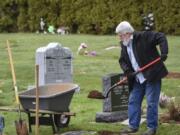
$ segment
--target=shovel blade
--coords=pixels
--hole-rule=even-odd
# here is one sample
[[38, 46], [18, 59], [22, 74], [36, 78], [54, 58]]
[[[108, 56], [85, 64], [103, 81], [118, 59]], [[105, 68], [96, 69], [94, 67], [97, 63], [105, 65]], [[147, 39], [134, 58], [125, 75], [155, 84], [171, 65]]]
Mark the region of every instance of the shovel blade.
[[19, 121], [15, 121], [16, 131], [17, 135], [29, 135], [27, 125], [25, 121], [23, 120], [17, 120]]

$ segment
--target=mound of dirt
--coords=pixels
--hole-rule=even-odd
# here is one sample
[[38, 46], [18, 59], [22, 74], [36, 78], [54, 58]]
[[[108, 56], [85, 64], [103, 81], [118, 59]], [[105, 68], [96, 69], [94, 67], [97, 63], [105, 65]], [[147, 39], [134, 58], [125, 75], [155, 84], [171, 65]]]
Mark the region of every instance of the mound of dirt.
[[101, 92], [100, 92], [96, 90], [93, 90], [89, 92], [88, 97], [89, 98], [100, 99], [104, 99], [104, 97]]
[[121, 133], [109, 131], [100, 131], [99, 130], [98, 135], [119, 135]]
[[178, 72], [169, 72], [167, 76], [165, 77], [167, 78], [180, 79], [180, 73]]

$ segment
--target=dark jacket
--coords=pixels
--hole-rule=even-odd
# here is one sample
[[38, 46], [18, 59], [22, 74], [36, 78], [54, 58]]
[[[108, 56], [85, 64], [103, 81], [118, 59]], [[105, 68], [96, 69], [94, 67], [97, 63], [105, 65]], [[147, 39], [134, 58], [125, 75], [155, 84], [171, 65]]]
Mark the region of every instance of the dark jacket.
[[[168, 45], [167, 40], [164, 34], [159, 32], [145, 31], [141, 32], [134, 32], [133, 35], [133, 40], [132, 44], [134, 55], [139, 66], [140, 67], [142, 67], [147, 64], [159, 57], [159, 56], [163, 54], [166, 55], [168, 54]], [[153, 65], [144, 71], [142, 72], [147, 81], [153, 82], [154, 81], [160, 80], [168, 74], [168, 72], [162, 60], [159, 62]], [[121, 54], [119, 60], [120, 65], [123, 70], [125, 73], [125, 74], [129, 72], [134, 72], [127, 52], [127, 47], [125, 46], [121, 43]], [[129, 80], [131, 85], [133, 80]], [[158, 49], [158, 45], [159, 47], [159, 52]]]

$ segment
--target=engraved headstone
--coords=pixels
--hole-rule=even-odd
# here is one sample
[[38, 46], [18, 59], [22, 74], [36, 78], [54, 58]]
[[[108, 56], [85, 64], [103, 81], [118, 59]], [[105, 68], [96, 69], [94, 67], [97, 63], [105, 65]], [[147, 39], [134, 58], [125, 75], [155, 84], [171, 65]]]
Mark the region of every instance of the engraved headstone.
[[49, 43], [47, 46], [39, 48], [36, 51], [36, 64], [40, 65], [39, 66], [39, 85], [42, 85], [52, 83], [58, 83], [71, 82], [73, 81], [72, 77], [73, 73], [72, 66], [72, 53], [70, 49], [66, 47], [62, 47], [62, 45], [58, 43]]
[[[129, 92], [128, 85], [127, 83], [123, 83], [123, 84], [116, 87], [110, 92], [108, 98], [105, 99], [103, 103], [103, 111], [105, 112], [122, 111], [127, 111], [128, 107], [128, 102]], [[122, 74], [111, 73], [113, 74], [109, 74], [103, 77], [103, 92], [106, 93], [110, 87], [116, 83], [120, 80], [125, 76]]]
[[[113, 122], [122, 121], [126, 119], [127, 119], [128, 115], [127, 114], [128, 106], [129, 90], [127, 82], [125, 83], [123, 83], [123, 84], [116, 87], [110, 92], [108, 98], [104, 99], [103, 104], [103, 112], [100, 112], [96, 113], [96, 122]], [[110, 87], [112, 86], [124, 77], [124, 75], [123, 74], [111, 73], [113, 74], [108, 74], [102, 78], [103, 86], [103, 93], [107, 93]]]

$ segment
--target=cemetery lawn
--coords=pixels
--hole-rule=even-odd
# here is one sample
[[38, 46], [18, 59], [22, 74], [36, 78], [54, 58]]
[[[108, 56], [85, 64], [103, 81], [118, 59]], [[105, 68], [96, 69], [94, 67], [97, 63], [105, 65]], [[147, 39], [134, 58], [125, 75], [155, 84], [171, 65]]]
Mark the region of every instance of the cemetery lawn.
[[[119, 68], [118, 60], [120, 52], [118, 41], [118, 37], [114, 35], [107, 36], [87, 35], [50, 35], [22, 33], [16, 34], [0, 34], [0, 105], [1, 107], [5, 106], [16, 107], [13, 86], [6, 46], [6, 40], [8, 39], [12, 48], [12, 52], [18, 87], [19, 91], [25, 91], [29, 85], [34, 85], [35, 83], [34, 75], [35, 63], [35, 52], [37, 48], [44, 46], [51, 42], [57, 42], [61, 43], [63, 47], [68, 47], [72, 50], [73, 54], [73, 77], [74, 83], [78, 84], [81, 88], [79, 93], [75, 93], [72, 99], [70, 107], [70, 111], [76, 113], [76, 116], [71, 118], [69, 125], [69, 127], [61, 129], [60, 132], [61, 133], [68, 131], [77, 130], [100, 131], [104, 130], [108, 131], [119, 132], [124, 126], [119, 123], [96, 123], [95, 120], [96, 112], [102, 112], [102, 100], [92, 99], [87, 98], [88, 93], [92, 90], [97, 90], [102, 91], [102, 77], [107, 74], [112, 73], [118, 73], [123, 71]], [[180, 72], [180, 37], [176, 36], [168, 36], [169, 48], [169, 55], [167, 60], [165, 63], [167, 67], [170, 72]], [[180, 97], [180, 79], [164, 78], [162, 85], [162, 90], [166, 95], [171, 96]], [[2, 112], [1, 110], [0, 115], [5, 116], [5, 126], [4, 135], [16, 135], [14, 121], [19, 119], [18, 117], [18, 113], [12, 112]], [[172, 124], [160, 124], [158, 130], [157, 135], [180, 135], [180, 125], [175, 124], [173, 121]], [[82, 42], [85, 42], [88, 46], [88, 51], [96, 51], [98, 55], [96, 57], [88, 56], [81, 56], [76, 54], [77, 49]], [[40, 126], [40, 135], [52, 135], [52, 128], [49, 126]], [[146, 124], [144, 123], [141, 127], [137, 135], [145, 131], [146, 129]], [[106, 51], [105, 48], [114, 46], [117, 48]], [[159, 113], [163, 113], [167, 111], [166, 109], [160, 109]], [[23, 118], [27, 120], [27, 115], [23, 112]], [[33, 132], [32, 135], [33, 135], [35, 129], [33, 125], [32, 127]], [[144, 101], [143, 105], [144, 109], [146, 105]]]

